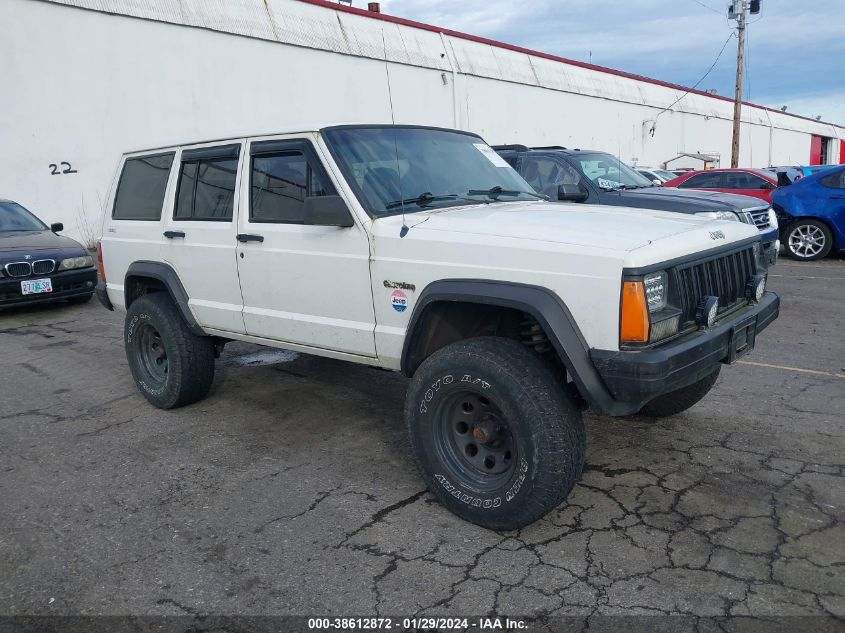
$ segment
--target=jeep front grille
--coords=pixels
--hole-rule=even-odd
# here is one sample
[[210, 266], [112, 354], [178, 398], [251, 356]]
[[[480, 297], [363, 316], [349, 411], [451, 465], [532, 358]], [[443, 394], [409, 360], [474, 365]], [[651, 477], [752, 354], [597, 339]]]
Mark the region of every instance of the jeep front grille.
[[5, 264], [5, 270], [9, 277], [22, 277], [29, 276], [32, 272], [32, 268], [30, 262], [16, 262], [12, 263]]
[[681, 265], [673, 269], [678, 307], [682, 310], [681, 324], [687, 324], [695, 320], [696, 307], [704, 296], [714, 296], [719, 298], [719, 315], [746, 301], [745, 290], [748, 281], [756, 271], [755, 257], [752, 246], [741, 250], [719, 255], [703, 260]]

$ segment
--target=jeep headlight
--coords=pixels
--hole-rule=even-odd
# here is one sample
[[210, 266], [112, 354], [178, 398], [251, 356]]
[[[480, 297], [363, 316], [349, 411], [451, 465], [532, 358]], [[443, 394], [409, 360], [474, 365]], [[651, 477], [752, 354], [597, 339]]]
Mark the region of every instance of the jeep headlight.
[[647, 306], [650, 313], [658, 312], [666, 307], [667, 301], [667, 275], [665, 271], [660, 271], [646, 275], [643, 279], [645, 290]]
[[776, 229], [779, 227], [778, 222], [777, 215], [773, 208], [770, 207], [768, 211], [768, 219], [770, 228]]
[[84, 268], [93, 266], [93, 260], [91, 256], [85, 255], [87, 256], [74, 257], [63, 259], [58, 268], [59, 271], [63, 271], [81, 268]]
[[696, 216], [714, 219], [730, 221], [734, 221], [738, 222], [739, 219], [736, 213], [729, 211], [712, 211], [710, 212], [703, 212], [695, 213]]

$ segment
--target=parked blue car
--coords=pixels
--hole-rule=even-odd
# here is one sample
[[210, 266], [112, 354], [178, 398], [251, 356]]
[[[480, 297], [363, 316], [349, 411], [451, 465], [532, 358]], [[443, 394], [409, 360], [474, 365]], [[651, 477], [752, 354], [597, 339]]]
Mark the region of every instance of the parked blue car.
[[826, 256], [833, 250], [845, 250], [845, 165], [826, 170], [803, 178], [790, 185], [780, 187], [772, 193], [772, 201], [781, 231], [781, 240], [786, 249], [786, 253], [794, 259], [807, 261], [820, 259]]

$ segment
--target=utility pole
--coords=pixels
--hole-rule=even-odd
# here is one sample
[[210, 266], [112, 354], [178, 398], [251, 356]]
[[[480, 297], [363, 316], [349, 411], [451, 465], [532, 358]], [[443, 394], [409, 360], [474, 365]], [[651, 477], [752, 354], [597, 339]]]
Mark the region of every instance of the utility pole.
[[731, 167], [735, 168], [739, 166], [739, 155], [741, 112], [743, 85], [743, 76], [745, 57], [745, 35], [747, 12], [747, 0], [740, 0], [740, 9], [738, 17], [738, 45], [733, 123], [732, 151], [731, 160]]

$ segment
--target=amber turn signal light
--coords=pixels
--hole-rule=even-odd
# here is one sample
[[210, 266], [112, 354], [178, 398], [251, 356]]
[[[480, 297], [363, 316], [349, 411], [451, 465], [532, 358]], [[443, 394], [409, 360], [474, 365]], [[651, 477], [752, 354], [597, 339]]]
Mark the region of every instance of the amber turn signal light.
[[649, 341], [649, 325], [648, 310], [644, 287], [642, 281], [624, 281], [622, 287], [620, 329], [620, 343], [644, 343]]
[[104, 282], [106, 281], [105, 271], [104, 266], [103, 259], [102, 246], [100, 240], [97, 243], [97, 262], [100, 279]]

